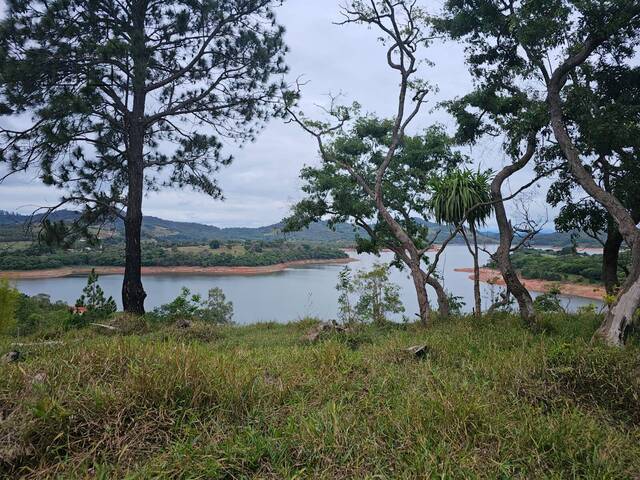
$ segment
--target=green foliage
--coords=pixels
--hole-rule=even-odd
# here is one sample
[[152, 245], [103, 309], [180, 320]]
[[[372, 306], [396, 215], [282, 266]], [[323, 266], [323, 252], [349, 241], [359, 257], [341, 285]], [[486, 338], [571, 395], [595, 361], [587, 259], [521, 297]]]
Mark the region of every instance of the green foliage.
[[431, 208], [437, 222], [457, 225], [466, 223], [474, 228], [485, 224], [493, 210], [491, 203], [490, 184], [492, 171], [483, 172], [457, 168], [442, 176], [436, 176], [431, 179], [430, 186], [433, 192], [431, 203]]
[[[372, 186], [375, 182], [375, 172], [391, 140], [393, 125], [391, 120], [368, 117], [357, 117], [349, 127], [338, 132], [327, 147], [327, 154], [340, 162], [323, 162], [320, 167], [305, 167], [301, 172], [306, 197], [293, 207], [292, 213], [285, 221], [285, 231], [298, 231], [326, 217], [330, 227], [349, 222], [358, 231], [356, 240], [359, 251], [377, 253], [382, 248], [399, 244], [386, 222], [379, 217], [374, 201], [344, 165], [348, 165]], [[442, 174], [463, 162], [464, 157], [453, 149], [453, 141], [446, 133], [443, 127], [435, 125], [428, 128], [420, 135], [404, 137], [397, 149], [386, 173], [382, 186], [387, 209], [413, 240], [418, 248], [422, 248], [431, 240], [427, 224], [430, 217], [429, 202], [429, 181], [431, 177]]]
[[20, 295], [17, 289], [12, 286], [6, 278], [0, 278], [0, 335], [9, 333], [16, 326], [16, 312]]
[[87, 279], [87, 284], [84, 288], [82, 294], [76, 302], [76, 307], [87, 307], [87, 312], [81, 316], [85, 319], [103, 319], [108, 317], [118, 309], [113, 298], [110, 296], [106, 298], [102, 289], [98, 283], [98, 276], [93, 268]]
[[21, 336], [34, 334], [45, 338], [58, 336], [63, 333], [65, 329], [77, 326], [79, 317], [74, 318], [69, 311], [68, 305], [63, 302], [52, 303], [49, 296], [44, 294], [41, 294], [30, 297], [25, 295], [20, 295], [16, 315], [17, 322], [16, 324], [15, 333]]
[[375, 264], [371, 270], [358, 272], [353, 279], [353, 288], [358, 294], [358, 300], [355, 306], [355, 310], [360, 320], [366, 322], [373, 322], [374, 324], [381, 325], [387, 321], [387, 315], [405, 312], [405, 310], [400, 299], [399, 290], [399, 286], [391, 282], [389, 278], [389, 265], [383, 264]]
[[227, 324], [232, 323], [233, 311], [233, 306], [232, 302], [227, 302], [224, 294], [222, 290], [218, 288], [209, 289], [207, 299], [198, 294], [192, 294], [188, 288], [182, 287], [181, 292], [174, 300], [155, 309], [152, 315], [155, 319], [162, 321], [189, 320], [198, 320], [212, 324]]
[[560, 297], [561, 291], [558, 287], [554, 287], [550, 289], [550, 291], [542, 294], [536, 297], [534, 301], [534, 309], [538, 312], [564, 312], [564, 308], [562, 307]]
[[221, 246], [221, 242], [218, 240], [213, 239], [209, 244], [210, 248], [214, 250], [216, 250], [220, 248]]
[[[556, 252], [551, 250], [523, 249], [516, 252], [511, 256], [514, 267], [519, 270], [524, 278], [537, 279], [552, 281], [566, 281], [592, 283], [597, 284], [602, 282], [602, 255], [595, 255], [584, 253], [571, 253], [569, 249]], [[628, 252], [622, 252], [621, 261], [623, 265], [629, 261]], [[621, 265], [619, 272], [621, 278], [625, 278], [625, 271]], [[490, 261], [489, 266], [496, 265]]]
[[[299, 260], [317, 260], [343, 258], [349, 257], [342, 249], [333, 246], [320, 244], [306, 245], [295, 242], [284, 242], [280, 241], [260, 245], [260, 242], [250, 242], [250, 248], [239, 253], [223, 249], [213, 250], [206, 248], [199, 251], [181, 251], [177, 245], [166, 247], [153, 242], [145, 242], [142, 246], [142, 261], [144, 266], [201, 266], [205, 267], [222, 266], [265, 266]], [[52, 251], [39, 245], [32, 245], [26, 248], [14, 249], [0, 256], [0, 270], [24, 270], [53, 269], [68, 266], [124, 266], [124, 245], [108, 246], [101, 248], [88, 248]]]
[[[134, 208], [125, 198], [134, 187], [128, 184], [127, 174], [136, 155], [144, 155], [147, 160], [138, 165], [145, 175], [144, 187], [152, 190], [167, 186], [187, 186], [215, 197], [221, 194], [214, 177], [219, 168], [232, 162], [223, 152], [219, 136], [233, 136], [238, 142], [252, 139], [259, 124], [276, 114], [273, 101], [281, 84], [271, 78], [285, 73], [283, 30], [276, 22], [273, 11], [276, 1], [243, 0], [239, 2], [185, 2], [124, 4], [112, 9], [112, 4], [75, 0], [54, 5], [43, 1], [17, 0], [7, 5], [0, 29], [3, 74], [0, 83], [3, 115], [26, 115], [34, 122], [23, 131], [3, 130], [1, 163], [13, 172], [35, 167], [43, 182], [69, 191], [64, 201], [84, 205], [83, 216], [86, 220], [114, 219], [123, 204]], [[141, 103], [135, 103], [144, 113], [145, 121], [131, 122], [133, 91]], [[134, 141], [142, 141], [145, 148], [135, 152]]]
[[352, 276], [352, 271], [350, 267], [346, 266], [339, 272], [339, 280], [336, 289], [339, 293], [338, 300], [338, 319], [344, 324], [350, 324], [355, 322], [356, 316], [355, 306], [352, 304], [350, 296], [355, 292], [355, 287]]

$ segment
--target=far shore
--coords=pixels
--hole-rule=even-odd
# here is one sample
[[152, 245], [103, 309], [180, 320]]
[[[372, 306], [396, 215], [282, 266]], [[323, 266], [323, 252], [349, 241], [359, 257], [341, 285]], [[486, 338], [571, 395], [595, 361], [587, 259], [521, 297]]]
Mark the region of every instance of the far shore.
[[[519, 277], [526, 289], [536, 292], [546, 293], [555, 287], [559, 288], [562, 295], [572, 296], [602, 301], [606, 292], [603, 286], [550, 281], [535, 279], [525, 279]], [[480, 268], [480, 281], [486, 283], [504, 286], [505, 283], [501, 275], [500, 271], [486, 268]], [[469, 278], [474, 279], [473, 268], [459, 268], [454, 271], [459, 272], [470, 273]]]
[[[280, 272], [287, 269], [309, 265], [344, 264], [358, 260], [353, 258], [341, 258], [337, 259], [323, 259], [299, 260], [264, 266], [216, 266], [210, 267], [188, 266], [156, 266], [142, 267], [142, 275], [199, 275], [208, 276], [237, 275], [260, 275]], [[98, 275], [119, 275], [124, 274], [124, 267], [111, 267], [107, 266], [89, 267], [77, 267], [73, 266], [56, 269], [21, 271], [0, 271], [0, 277], [11, 279], [35, 279], [60, 278], [78, 276], [87, 276], [93, 268]]]

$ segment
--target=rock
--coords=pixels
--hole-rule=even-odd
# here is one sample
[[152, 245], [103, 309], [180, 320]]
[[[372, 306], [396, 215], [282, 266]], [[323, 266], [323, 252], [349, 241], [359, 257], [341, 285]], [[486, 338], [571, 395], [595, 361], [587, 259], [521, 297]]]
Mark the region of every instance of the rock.
[[20, 352], [15, 350], [9, 352], [2, 357], [2, 362], [5, 363], [11, 363], [18, 362], [22, 357]]
[[330, 321], [332, 322], [321, 323], [309, 330], [302, 338], [302, 340], [311, 343], [318, 341], [323, 334], [331, 332], [346, 332], [350, 330], [346, 327], [338, 324], [334, 321]]
[[180, 329], [187, 329], [191, 327], [192, 326], [191, 322], [185, 319], [180, 319], [175, 322], [174, 327]]
[[423, 358], [427, 356], [429, 352], [428, 347], [425, 345], [416, 345], [418, 346], [413, 346], [406, 349], [405, 351], [410, 354], [417, 358]]

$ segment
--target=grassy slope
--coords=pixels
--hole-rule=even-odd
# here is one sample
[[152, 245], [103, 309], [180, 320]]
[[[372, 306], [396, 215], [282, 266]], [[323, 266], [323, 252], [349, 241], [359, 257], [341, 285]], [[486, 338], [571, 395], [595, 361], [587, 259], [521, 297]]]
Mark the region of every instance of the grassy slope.
[[[304, 345], [300, 339], [309, 323], [214, 328], [202, 327], [187, 335], [170, 329], [129, 336], [103, 336], [92, 330], [67, 334], [65, 346], [28, 347], [26, 362], [0, 366], [0, 456], [0, 475], [40, 478], [329, 478], [630, 478], [640, 476], [640, 349], [634, 345], [620, 352], [587, 345], [598, 318], [585, 316], [547, 319], [551, 333], [533, 335], [522, 329], [513, 317], [496, 317], [478, 322], [464, 318], [441, 323], [426, 331], [413, 326], [375, 330], [369, 326], [356, 333], [327, 339], [315, 345]], [[432, 351], [427, 359], [417, 360], [405, 355], [402, 349], [424, 341]], [[6, 339], [0, 341], [0, 351], [7, 351]]]

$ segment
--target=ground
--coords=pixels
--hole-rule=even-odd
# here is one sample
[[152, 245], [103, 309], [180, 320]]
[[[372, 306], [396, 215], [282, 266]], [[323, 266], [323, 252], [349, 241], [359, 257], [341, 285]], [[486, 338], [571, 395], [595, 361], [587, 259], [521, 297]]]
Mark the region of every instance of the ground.
[[[19, 347], [25, 361], [0, 365], [0, 474], [10, 478], [326, 478], [550, 478], [637, 479], [640, 475], [640, 349], [634, 339], [626, 349], [612, 349], [589, 343], [600, 318], [588, 313], [578, 316], [547, 316], [536, 334], [522, 327], [514, 316], [498, 315], [477, 320], [469, 317], [439, 321], [427, 330], [417, 325], [364, 326], [348, 333], [332, 334], [312, 345], [300, 339], [313, 323], [308, 320], [286, 325], [268, 324], [243, 327], [195, 325], [188, 329], [150, 326], [140, 322], [120, 327], [121, 335], [98, 328], [70, 331], [54, 339], [65, 343]], [[420, 360], [404, 350], [412, 345], [426, 345], [428, 354]], [[0, 353], [9, 350], [15, 339], [0, 339]], [[45, 338], [28, 338], [21, 343], [41, 342]]]

